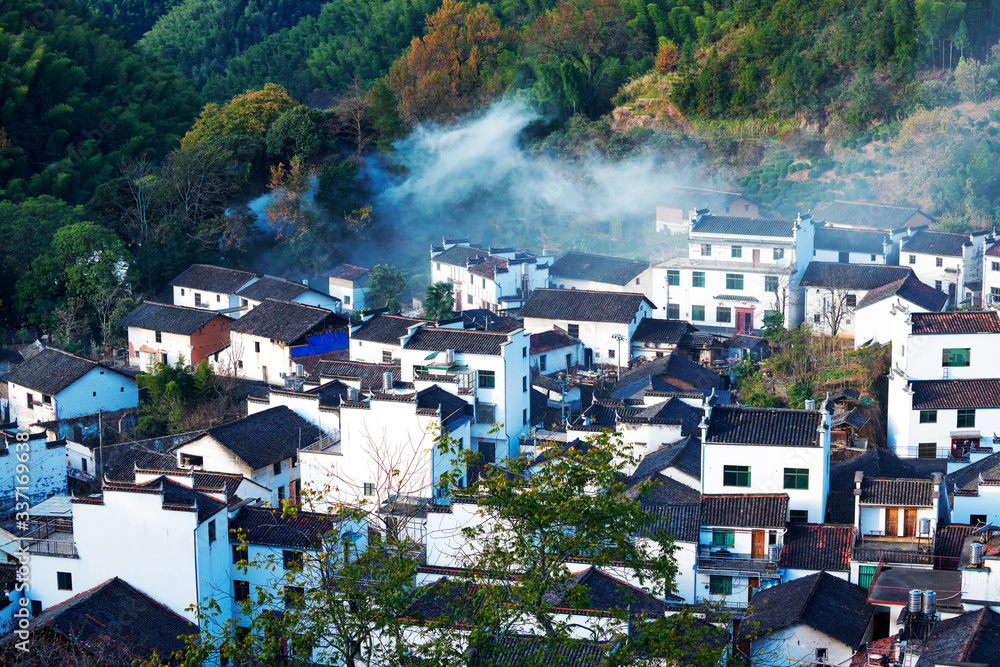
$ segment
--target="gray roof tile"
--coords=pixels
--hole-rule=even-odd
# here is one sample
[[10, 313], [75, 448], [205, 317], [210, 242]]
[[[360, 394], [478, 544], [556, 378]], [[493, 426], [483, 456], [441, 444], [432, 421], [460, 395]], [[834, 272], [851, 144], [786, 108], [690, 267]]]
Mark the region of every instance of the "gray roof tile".
[[909, 267], [872, 264], [850, 264], [834, 262], [822, 262], [812, 261], [802, 276], [801, 285], [810, 287], [862, 290], [872, 290], [914, 274]]
[[558, 259], [550, 266], [549, 275], [554, 279], [560, 278], [578, 280], [584, 280], [617, 285], [626, 285], [650, 266], [648, 262], [616, 257], [575, 252], [570, 252]]
[[181, 335], [189, 336], [195, 333], [215, 318], [220, 318], [227, 323], [233, 319], [214, 311], [205, 309], [171, 305], [147, 301], [142, 303], [117, 323], [123, 327], [132, 327]]
[[561, 289], [535, 289], [520, 311], [520, 317], [570, 321], [586, 321], [620, 323], [629, 323], [634, 320], [644, 301], [653, 307], [646, 297], [640, 294], [631, 293]]

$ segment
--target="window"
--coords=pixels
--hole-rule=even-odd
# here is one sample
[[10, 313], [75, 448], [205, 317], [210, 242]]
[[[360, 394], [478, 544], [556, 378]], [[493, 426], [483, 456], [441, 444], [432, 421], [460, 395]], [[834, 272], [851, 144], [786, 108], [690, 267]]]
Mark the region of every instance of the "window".
[[709, 589], [710, 594], [715, 595], [728, 595], [732, 594], [732, 577], [712, 575], [710, 576]]
[[304, 588], [295, 586], [284, 586], [283, 597], [284, 606], [286, 609], [293, 608], [298, 608], [302, 606], [304, 594]]
[[255, 341], [254, 344], [255, 351], [256, 353], [260, 353], [260, 343], [259, 341]]
[[242, 360], [237, 360], [237, 368], [239, 369], [243, 369], [244, 365]]
[[635, 285], [639, 285], [640, 283], [640, 278], [637, 277], [635, 280]]
[[705, 287], [705, 272], [701, 271], [694, 271], [692, 274], [692, 287]]
[[483, 278], [482, 281], [482, 288], [486, 289], [485, 288], [485, 278]]
[[731, 309], [728, 307], [720, 307], [722, 306], [716, 308], [716, 321], [720, 323], [727, 323], [731, 322]]
[[733, 245], [731, 249], [731, 257], [736, 258], [742, 258], [742, 247]]
[[773, 259], [778, 260], [783, 259], [784, 255], [784, 248], [773, 248]]
[[478, 373], [478, 384], [479, 388], [485, 388], [490, 389], [495, 388], [496, 385], [495, 372], [487, 370], [480, 370]]
[[874, 254], [870, 254], [870, 262], [875, 262], [876, 260], [876, 255]]
[[221, 295], [218, 294], [217, 293], [216, 298], [217, 303], [221, 302]]
[[975, 427], [975, 417], [976, 409], [959, 409], [957, 412], [957, 419], [956, 428], [971, 428]]
[[233, 580], [234, 590], [234, 600], [237, 602], [242, 602], [248, 600], [250, 595], [249, 586], [249, 582], [242, 580]]
[[344, 304], [346, 305], [350, 305], [351, 301], [351, 299], [350, 295], [345, 295], [344, 298]]
[[71, 591], [72, 589], [72, 574], [67, 572], [57, 572], [57, 589]]
[[31, 613], [32, 617], [37, 617], [42, 611], [42, 604], [40, 600], [30, 600]]
[[615, 358], [615, 351], [613, 348], [608, 350], [608, 358]]
[[547, 367], [547, 355], [542, 354], [539, 358], [539, 367], [540, 371], [545, 371]]
[[808, 510], [789, 510], [789, 523], [808, 523]]
[[82, 471], [84, 474], [88, 473], [88, 461], [85, 459], [81, 459]]
[[208, 523], [208, 540], [210, 544], [216, 542], [216, 524], [214, 519]]
[[181, 288], [180, 292], [183, 297], [185, 294], [185, 289], [183, 288]]
[[203, 466], [203, 457], [201, 456], [194, 455], [183, 453], [181, 455], [181, 466], [199, 467]]
[[711, 244], [701, 244], [700, 252], [701, 256], [711, 256], [712, 247]]
[[301, 552], [290, 550], [283, 550], [282, 554], [283, 560], [283, 566], [285, 570], [290, 570], [301, 565], [302, 556]]
[[735, 543], [735, 531], [727, 530], [719, 530], [717, 529], [712, 531], [712, 546], [719, 547], [732, 547]]
[[821, 322], [821, 317], [819, 313], [813, 315], [813, 323], [818, 324]]
[[570, 337], [575, 339], [579, 339], [579, 324], [568, 324], [567, 328], [567, 332]]
[[28, 410], [33, 409], [34, 402], [34, 398], [33, 394], [29, 393], [26, 393], [26, 403]]
[[476, 413], [477, 423], [486, 424], [493, 424], [495, 421], [495, 404], [476, 402]]
[[247, 561], [247, 550], [245, 546], [241, 544], [232, 544], [232, 562], [236, 564]]
[[809, 470], [806, 468], [785, 468], [784, 469], [784, 489], [809, 489]]
[[705, 321], [705, 306], [701, 305], [692, 305], [691, 316], [693, 321]]
[[910, 265], [916, 264], [916, 256], [912, 254], [909, 255], [909, 261], [908, 259]]
[[765, 276], [764, 283], [765, 291], [777, 293], [778, 289], [778, 276]]
[[730, 465], [724, 465], [723, 476], [723, 486], [750, 487], [750, 466]]
[[523, 409], [522, 414], [522, 424], [526, 426], [528, 423], [528, 411], [527, 409]]
[[467, 303], [469, 304], [473, 304], [473, 296], [471, 292], [467, 294]]
[[440, 271], [441, 270], [441, 266], [440, 262], [437, 262], [436, 265], [436, 270]]
[[248, 306], [248, 300], [246, 299], [241, 299], [241, 306], [245, 308], [246, 307]]
[[744, 205], [744, 212], [749, 212], [750, 205]]
[[992, 262], [991, 267], [992, 271], [1000, 271], [1000, 262]]
[[826, 662], [828, 653], [827, 652], [827, 648], [816, 648], [816, 662]]
[[852, 293], [850, 293], [845, 296], [845, 302], [848, 307], [856, 307], [857, 302], [856, 295]]
[[937, 457], [937, 451], [936, 443], [932, 442], [928, 443], [918, 443], [918, 458], [927, 459], [932, 459]]
[[942, 267], [943, 265], [943, 258], [939, 257], [938, 256], [935, 260], [935, 266], [938, 267]]
[[726, 289], [731, 290], [742, 290], [744, 285], [743, 274], [726, 274]]
[[273, 473], [273, 474], [277, 475], [281, 473], [281, 462], [279, 461], [274, 463], [272, 467]]
[[680, 274], [679, 270], [667, 270], [667, 286], [679, 286], [680, 282]]
[[375, 487], [374, 483], [364, 483], [364, 496], [375, 496]]
[[279, 502], [285, 500], [285, 487], [283, 486], [279, 486], [277, 492]]
[[966, 367], [970, 366], [970, 348], [944, 348], [942, 356], [942, 367]]
[[522, 377], [522, 392], [527, 392], [528, 390], [528, 385], [527, 376], [523, 376], [525, 377]]
[[680, 315], [679, 304], [668, 304], [666, 310], [666, 315], [667, 319], [674, 320], [680, 319]]
[[942, 281], [938, 280], [936, 281], [935, 282], [935, 288], [939, 291], [943, 291], [942, 289], [943, 285]]
[[388, 350], [384, 350], [382, 353], [382, 359], [383, 363], [391, 363], [392, 359], [392, 352]]
[[160, 331], [155, 331], [155, 342], [158, 343], [162, 343], [162, 332]]
[[527, 355], [528, 349], [527, 347], [523, 347], [522, 350], [522, 358], [527, 358], [528, 354]]
[[921, 410], [919, 414], [919, 423], [923, 424], [930, 423], [937, 423], [937, 410]]
[[202, 303], [201, 293], [195, 293], [194, 296], [194, 301], [196, 306], [200, 306]]

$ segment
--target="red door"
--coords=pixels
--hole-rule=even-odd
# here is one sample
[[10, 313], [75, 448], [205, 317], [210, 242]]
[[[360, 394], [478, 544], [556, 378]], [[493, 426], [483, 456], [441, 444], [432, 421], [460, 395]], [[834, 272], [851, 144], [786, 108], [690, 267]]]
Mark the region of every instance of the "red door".
[[750, 333], [753, 329], [753, 308], [739, 307], [735, 307], [735, 315], [736, 333]]
[[753, 249], [753, 267], [760, 267], [760, 249]]

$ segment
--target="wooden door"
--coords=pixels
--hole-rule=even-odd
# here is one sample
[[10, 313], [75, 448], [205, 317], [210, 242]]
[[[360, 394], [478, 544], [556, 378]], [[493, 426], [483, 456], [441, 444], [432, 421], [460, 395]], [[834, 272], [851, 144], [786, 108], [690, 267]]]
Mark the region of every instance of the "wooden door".
[[747, 602], [749, 603], [754, 595], [760, 588], [759, 577], [752, 577], [748, 579], [748, 595]]
[[754, 267], [758, 267], [760, 264], [760, 249], [753, 249], [753, 263]]
[[765, 558], [766, 531], [760, 530], [754, 530], [752, 533], [752, 548], [751, 557], [755, 559], [761, 559]]
[[913, 508], [906, 508], [904, 511], [904, 536], [916, 536], [917, 532], [917, 509]]
[[886, 508], [885, 521], [885, 535], [890, 536], [896, 536], [898, 533], [898, 508]]

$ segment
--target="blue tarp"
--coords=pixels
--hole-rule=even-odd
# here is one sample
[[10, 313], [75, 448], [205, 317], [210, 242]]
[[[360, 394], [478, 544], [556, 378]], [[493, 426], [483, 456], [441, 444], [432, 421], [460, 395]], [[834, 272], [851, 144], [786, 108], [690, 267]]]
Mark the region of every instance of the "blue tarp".
[[349, 337], [346, 329], [312, 336], [306, 336], [307, 345], [296, 346], [291, 348], [291, 358], [301, 357], [347, 349], [349, 346]]

